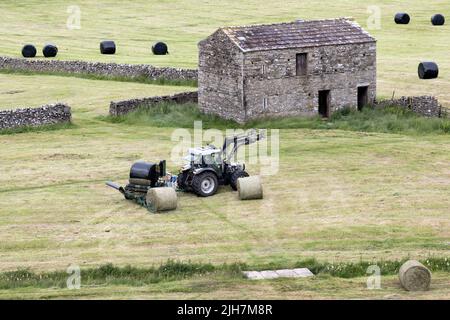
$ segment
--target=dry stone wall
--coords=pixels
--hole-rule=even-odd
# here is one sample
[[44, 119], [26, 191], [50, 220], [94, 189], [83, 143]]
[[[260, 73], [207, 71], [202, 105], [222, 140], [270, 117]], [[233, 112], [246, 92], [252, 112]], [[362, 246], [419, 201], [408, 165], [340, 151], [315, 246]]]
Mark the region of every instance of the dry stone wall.
[[65, 104], [51, 104], [36, 108], [28, 108], [0, 111], [0, 129], [11, 129], [29, 126], [38, 126], [62, 123], [69, 123], [71, 120], [71, 108]]
[[146, 77], [152, 80], [162, 79], [171, 80], [197, 80], [197, 70], [193, 69], [185, 69], [166, 67], [158, 67], [142, 64], [138, 65], [128, 64], [104, 63], [96, 62], [74, 61], [29, 59], [6, 57], [0, 57], [0, 69], [19, 71], [46, 72], [84, 74], [90, 74], [102, 76], [112, 76], [133, 78], [140, 77]]
[[193, 92], [185, 92], [172, 95], [164, 96], [158, 96], [136, 99], [125, 100], [123, 101], [111, 102], [109, 112], [111, 116], [118, 116], [126, 114], [135, 110], [140, 107], [150, 107], [162, 102], [169, 102], [178, 104], [189, 103], [198, 103], [198, 91]]
[[428, 117], [441, 117], [444, 115], [445, 111], [439, 103], [437, 98], [432, 96], [417, 96], [413, 97], [403, 97], [396, 99], [387, 100], [383, 100], [376, 102], [376, 106], [381, 107], [385, 107], [393, 105], [407, 108], [412, 111], [420, 115]]

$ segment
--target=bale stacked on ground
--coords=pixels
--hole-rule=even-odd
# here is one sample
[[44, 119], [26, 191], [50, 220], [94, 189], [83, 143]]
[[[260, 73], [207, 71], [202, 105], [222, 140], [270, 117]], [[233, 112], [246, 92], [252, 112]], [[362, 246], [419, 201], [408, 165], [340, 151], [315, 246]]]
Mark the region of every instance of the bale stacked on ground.
[[445, 17], [441, 14], [436, 14], [432, 16], [431, 20], [432, 24], [436, 26], [440, 26], [445, 24]]
[[431, 281], [431, 272], [424, 265], [419, 262], [415, 260], [409, 260], [402, 265], [399, 271], [399, 279], [401, 284], [406, 290], [411, 291], [424, 291], [429, 289]]
[[409, 24], [410, 20], [410, 16], [406, 13], [397, 13], [395, 16], [394, 20], [396, 24]]
[[421, 62], [418, 67], [418, 74], [420, 79], [434, 79], [438, 77], [439, 71], [438, 65], [434, 62]]
[[243, 200], [262, 199], [263, 197], [263, 191], [261, 181], [259, 176], [253, 176], [251, 177], [239, 178], [237, 181], [237, 187], [240, 199]]
[[58, 48], [53, 44], [46, 44], [43, 49], [43, 53], [44, 57], [54, 57], [56, 56], [58, 52]]
[[35, 57], [37, 52], [37, 51], [34, 45], [28, 44], [26, 44], [22, 49], [22, 53], [23, 57], [30, 58]]
[[152, 188], [148, 190], [146, 197], [147, 205], [149, 205], [150, 209], [155, 212], [174, 210], [177, 208], [177, 196], [176, 192], [173, 188], [167, 187], [159, 187], [155, 188]]
[[164, 55], [168, 54], [168, 49], [167, 45], [163, 42], [156, 42], [152, 47], [152, 51], [154, 55]]
[[102, 41], [100, 44], [100, 50], [101, 54], [115, 54], [116, 50], [116, 46], [114, 41], [106, 40], [108, 41]]

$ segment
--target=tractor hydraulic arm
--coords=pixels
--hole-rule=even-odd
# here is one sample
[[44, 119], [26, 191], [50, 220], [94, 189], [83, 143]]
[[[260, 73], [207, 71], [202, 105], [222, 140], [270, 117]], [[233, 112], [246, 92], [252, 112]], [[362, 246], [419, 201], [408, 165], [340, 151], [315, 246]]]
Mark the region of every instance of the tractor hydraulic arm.
[[265, 131], [261, 130], [257, 132], [255, 129], [250, 129], [247, 133], [228, 137], [225, 138], [222, 150], [222, 155], [224, 160], [230, 160], [234, 158], [239, 148], [244, 145], [249, 145], [265, 138]]

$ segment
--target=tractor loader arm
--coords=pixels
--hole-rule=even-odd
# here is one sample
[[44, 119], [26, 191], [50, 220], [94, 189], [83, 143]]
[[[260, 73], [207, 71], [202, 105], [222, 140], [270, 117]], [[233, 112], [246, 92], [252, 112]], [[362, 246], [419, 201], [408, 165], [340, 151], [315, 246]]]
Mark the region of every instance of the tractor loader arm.
[[249, 145], [261, 140], [265, 138], [265, 130], [261, 130], [257, 131], [254, 129], [250, 129], [247, 133], [228, 137], [225, 138], [224, 143], [222, 149], [222, 156], [224, 161], [228, 161], [234, 158], [239, 148], [244, 145]]

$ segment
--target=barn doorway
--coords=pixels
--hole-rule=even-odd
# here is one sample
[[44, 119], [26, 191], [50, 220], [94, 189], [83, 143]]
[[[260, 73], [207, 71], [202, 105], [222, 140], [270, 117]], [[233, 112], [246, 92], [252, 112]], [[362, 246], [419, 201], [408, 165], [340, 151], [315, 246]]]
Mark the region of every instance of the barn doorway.
[[367, 105], [368, 103], [368, 86], [360, 86], [362, 87], [358, 87], [358, 91], [357, 104], [358, 110], [361, 111], [363, 107]]
[[319, 115], [323, 117], [324, 118], [328, 118], [330, 115], [330, 90], [321, 90], [323, 91], [319, 91], [319, 107], [318, 109]]

